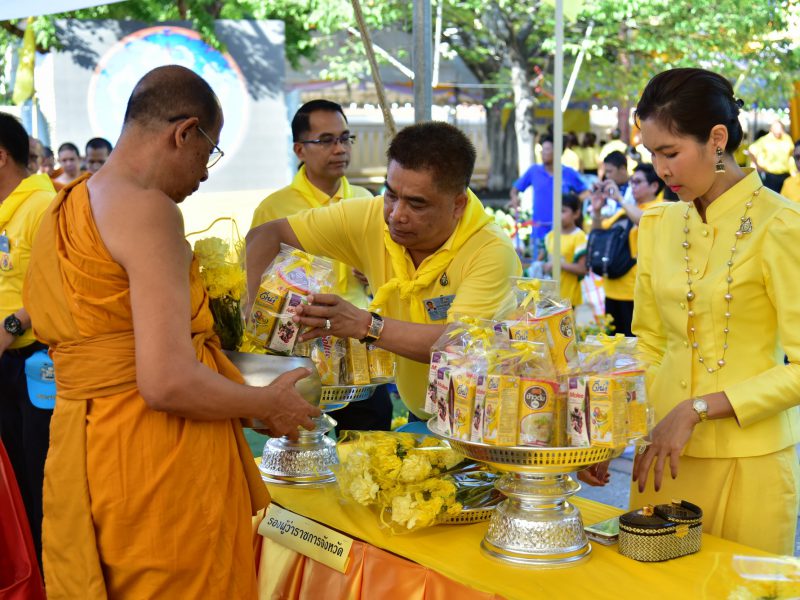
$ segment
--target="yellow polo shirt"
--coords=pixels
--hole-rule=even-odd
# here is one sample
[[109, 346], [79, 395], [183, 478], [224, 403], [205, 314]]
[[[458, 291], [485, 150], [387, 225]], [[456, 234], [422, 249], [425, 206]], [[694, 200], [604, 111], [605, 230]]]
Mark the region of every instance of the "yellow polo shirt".
[[627, 152], [627, 144], [621, 140], [611, 140], [603, 145], [599, 152], [598, 157], [601, 163], [610, 153], [614, 151], [619, 151], [625, 156]]
[[800, 202], [800, 174], [795, 174], [785, 180], [781, 189], [781, 195], [790, 200], [796, 202]]
[[[634, 301], [634, 291], [637, 269], [635, 264], [628, 273], [621, 277], [616, 279], [603, 278], [603, 286], [606, 296], [614, 300]], [[638, 251], [638, 226], [634, 226], [629, 233], [629, 241], [631, 256], [636, 259]], [[620, 209], [615, 215], [604, 220], [602, 224], [603, 229], [607, 229], [619, 219], [626, 215], [624, 209]], [[637, 206], [644, 211], [653, 206], [658, 204], [662, 201], [658, 199]]]
[[[521, 275], [521, 265], [509, 237], [491, 222], [474, 234], [459, 249], [450, 264], [434, 282], [418, 295], [424, 302], [429, 299], [441, 306], [443, 300], [451, 300], [447, 317], [434, 319], [426, 312], [425, 323], [442, 324], [451, 321], [454, 314], [459, 313], [488, 318], [492, 317], [510, 290], [510, 277]], [[289, 217], [288, 221], [304, 249], [310, 253], [327, 256], [353, 266], [366, 274], [372, 288], [376, 290], [395, 276], [391, 259], [384, 245], [383, 197], [371, 199], [356, 199], [300, 213]], [[410, 410], [420, 418], [429, 417], [423, 410], [429, 365], [397, 356], [397, 384], [401, 397]], [[390, 318], [411, 322], [409, 303], [402, 301], [396, 293], [386, 304], [384, 314]], [[410, 273], [415, 270], [407, 251], [406, 259]], [[443, 246], [452, 245], [452, 236]]]
[[749, 148], [750, 153], [758, 157], [758, 161], [759, 167], [769, 173], [776, 174], [783, 174], [791, 172], [793, 165], [792, 152], [793, 154], [794, 144], [789, 136], [785, 133], [781, 138], [777, 138], [771, 133], [767, 133], [752, 144]]
[[[748, 176], [709, 204], [704, 222], [694, 208], [687, 219], [685, 202], [665, 203], [646, 212], [640, 221], [638, 270], [632, 331], [639, 337], [638, 347], [648, 364], [648, 400], [653, 404], [658, 422], [679, 402], [696, 396], [724, 390], [737, 416], [697, 424], [684, 453], [693, 457], [730, 457], [763, 456], [800, 442], [800, 327], [800, 243], [800, 207], [763, 186], [757, 172], [747, 168]], [[732, 244], [747, 202], [758, 187], [760, 191], [747, 214], [753, 230], [739, 239], [733, 261], [729, 329], [724, 367], [710, 374], [698, 360], [698, 354], [712, 364], [721, 358], [725, 341], [727, 276]], [[688, 334], [689, 324], [683, 227], [687, 227], [692, 285], [695, 334], [699, 349], [693, 349]], [[790, 364], [784, 364], [784, 352]]]
[[[567, 263], [574, 263], [586, 254], [587, 235], [582, 229], [576, 228], [573, 232], [566, 234], [562, 233], [560, 240], [561, 251], [560, 255]], [[561, 269], [560, 292], [562, 297], [570, 299], [573, 307], [583, 304], [583, 300], [579, 276]], [[550, 261], [554, 261], [553, 243], [554, 235], [552, 231], [545, 236], [545, 246]]]
[[[30, 259], [32, 244], [46, 209], [56, 195], [52, 182], [47, 174], [37, 174], [28, 177], [22, 181], [0, 205], [0, 233], [8, 238], [9, 252], [0, 251], [0, 320], [23, 307], [22, 295], [23, 283]], [[31, 327], [11, 344], [10, 348], [19, 348], [27, 346], [36, 341]], [[10, 208], [19, 201], [22, 201], [14, 211]]]
[[564, 148], [562, 155], [562, 165], [567, 166], [579, 172], [582, 170], [582, 166], [580, 157], [578, 153], [574, 150], [570, 148]]
[[[254, 213], [251, 229], [270, 221], [286, 217], [311, 208], [337, 203], [343, 199], [360, 198], [372, 198], [373, 194], [364, 188], [349, 184], [344, 177], [336, 193], [331, 197], [311, 184], [305, 173], [305, 169], [301, 167], [296, 174], [293, 184], [277, 191], [265, 198], [256, 209]], [[355, 305], [364, 308], [369, 305], [369, 297], [364, 285], [354, 276], [350, 267], [339, 263], [335, 267], [337, 279], [336, 293]], [[349, 190], [347, 197], [343, 197], [343, 190]], [[314, 194], [311, 198], [304, 194], [303, 189], [308, 194]]]

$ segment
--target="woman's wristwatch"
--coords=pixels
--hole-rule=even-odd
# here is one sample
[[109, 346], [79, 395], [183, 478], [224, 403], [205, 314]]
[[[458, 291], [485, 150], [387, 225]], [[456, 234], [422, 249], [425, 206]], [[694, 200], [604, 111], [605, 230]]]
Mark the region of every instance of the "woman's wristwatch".
[[692, 402], [692, 407], [699, 417], [701, 422], [708, 420], [708, 404], [704, 399], [700, 397], [695, 397]]
[[380, 338], [384, 325], [384, 320], [380, 315], [374, 312], [370, 312], [372, 318], [367, 333], [364, 338], [358, 340], [363, 344], [374, 344]]

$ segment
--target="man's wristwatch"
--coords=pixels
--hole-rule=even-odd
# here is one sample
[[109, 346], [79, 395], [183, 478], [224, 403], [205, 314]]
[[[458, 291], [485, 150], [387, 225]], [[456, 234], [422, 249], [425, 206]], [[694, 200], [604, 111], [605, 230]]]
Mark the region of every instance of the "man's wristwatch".
[[4, 327], [6, 331], [16, 337], [21, 336], [25, 331], [20, 320], [13, 314], [10, 314], [4, 321]]
[[701, 422], [708, 420], [708, 404], [703, 398], [697, 397], [692, 401], [692, 407], [699, 417]]
[[384, 320], [380, 315], [374, 312], [371, 312], [372, 319], [365, 337], [359, 340], [363, 344], [373, 344], [380, 338], [384, 325]]

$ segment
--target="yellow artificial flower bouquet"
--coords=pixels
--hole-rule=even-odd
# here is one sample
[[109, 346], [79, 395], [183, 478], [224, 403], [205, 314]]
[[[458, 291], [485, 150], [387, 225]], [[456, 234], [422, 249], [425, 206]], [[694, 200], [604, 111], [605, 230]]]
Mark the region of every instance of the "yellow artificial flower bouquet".
[[214, 318], [214, 328], [224, 349], [233, 350], [237, 349], [241, 342], [244, 328], [244, 324], [241, 309], [241, 300], [246, 291], [246, 276], [241, 259], [245, 243], [240, 239], [228, 242], [218, 237], [210, 237], [197, 240], [194, 246], [194, 253], [199, 263], [201, 277], [209, 297], [209, 306]]
[[[381, 522], [397, 534], [432, 525], [458, 515], [466, 505], [474, 505], [491, 499], [494, 504], [498, 499], [494, 489], [494, 477], [484, 472], [476, 479], [471, 475], [477, 470], [474, 464], [463, 465], [464, 457], [444, 442], [435, 438], [407, 433], [375, 431], [371, 432], [352, 431], [345, 433], [339, 446], [341, 462], [338, 468], [337, 478], [341, 494], [345, 497], [365, 506], [375, 506], [379, 509]], [[469, 473], [469, 481], [461, 485]]]

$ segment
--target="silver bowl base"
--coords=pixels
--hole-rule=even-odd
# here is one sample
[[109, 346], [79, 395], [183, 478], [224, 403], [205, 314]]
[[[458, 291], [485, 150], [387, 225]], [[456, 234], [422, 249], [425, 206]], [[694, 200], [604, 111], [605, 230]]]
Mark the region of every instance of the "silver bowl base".
[[339, 463], [336, 449], [336, 443], [325, 434], [337, 425], [335, 421], [326, 415], [321, 417], [314, 419], [315, 429], [310, 431], [301, 430], [297, 441], [292, 441], [285, 437], [269, 439], [265, 445], [259, 470], [265, 483], [276, 485], [311, 487], [317, 487], [334, 482], [336, 478], [330, 467]]

